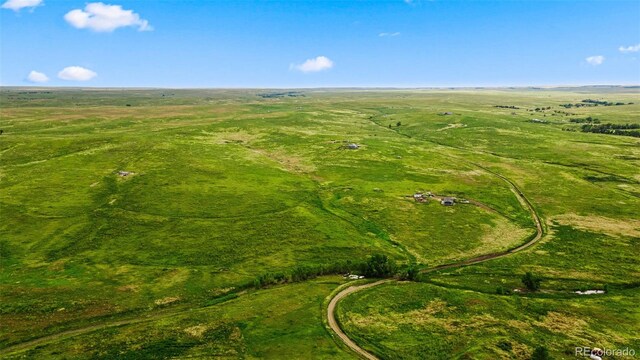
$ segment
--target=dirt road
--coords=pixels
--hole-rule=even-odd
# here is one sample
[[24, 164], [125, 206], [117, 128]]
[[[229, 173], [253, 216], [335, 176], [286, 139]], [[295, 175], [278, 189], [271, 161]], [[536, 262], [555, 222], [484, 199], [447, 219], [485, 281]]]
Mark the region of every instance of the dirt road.
[[331, 299], [327, 309], [328, 324], [345, 345], [346, 345], [363, 358], [373, 360], [377, 360], [378, 358], [360, 347], [345, 334], [339, 326], [335, 317], [335, 308], [339, 301], [345, 297], [353, 293], [364, 289], [373, 287], [391, 281], [390, 279], [386, 279], [371, 283], [361, 285], [351, 286], [343, 290]]
[[[457, 267], [474, 264], [510, 255], [526, 249], [533, 245], [541, 239], [544, 233], [542, 222], [537, 212], [531, 203], [517, 186], [517, 185], [507, 178], [500, 174], [483, 167], [475, 163], [474, 165], [500, 178], [507, 183], [520, 202], [527, 208], [531, 215], [536, 228], [536, 234], [532, 239], [517, 247], [502, 252], [492, 253], [453, 263], [441, 265], [432, 268], [424, 269], [422, 272], [426, 273], [438, 270]], [[360, 347], [344, 333], [335, 319], [335, 309], [336, 305], [340, 300], [353, 293], [364, 289], [374, 287], [392, 280], [387, 279], [359, 286], [352, 286], [345, 289], [338, 293], [330, 302], [327, 311], [328, 322], [330, 327], [338, 336], [340, 340], [360, 356], [366, 359], [379, 359], [375, 356]]]

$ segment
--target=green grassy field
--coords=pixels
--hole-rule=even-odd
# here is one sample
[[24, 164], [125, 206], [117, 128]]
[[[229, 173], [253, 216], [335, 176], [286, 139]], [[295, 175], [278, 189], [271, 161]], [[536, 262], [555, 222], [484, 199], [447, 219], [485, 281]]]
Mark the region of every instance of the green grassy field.
[[542, 296], [502, 296], [465, 290], [449, 289], [428, 284], [414, 283], [393, 283], [356, 293], [339, 304], [340, 322], [349, 335], [361, 345], [383, 358], [396, 359], [529, 359], [536, 347], [545, 345], [553, 358], [575, 358], [575, 347], [582, 347], [616, 349], [637, 349], [640, 344], [637, 331], [640, 315], [637, 309], [639, 298], [637, 290], [616, 291], [605, 296], [562, 297]]
[[[0, 93], [0, 343], [0, 349], [73, 329], [151, 316], [151, 320], [60, 339], [26, 353], [32, 356], [71, 358], [114, 357], [109, 347], [121, 349], [118, 356], [161, 358], [196, 356], [293, 358], [354, 356], [332, 340], [321, 320], [323, 299], [341, 282], [335, 277], [253, 291], [254, 280], [261, 275], [363, 260], [376, 253], [388, 255], [401, 266], [412, 264], [429, 267], [516, 247], [534, 234], [532, 218], [505, 182], [486, 168], [515, 182], [543, 218], [546, 233], [540, 244], [526, 251], [478, 265], [432, 273], [419, 284], [375, 288], [348, 298], [338, 309], [348, 334], [380, 357], [413, 358], [428, 346], [466, 356], [525, 356], [542, 341], [560, 358], [573, 340], [601, 341], [608, 346], [635, 346], [638, 351], [638, 299], [640, 238], [640, 139], [633, 137], [581, 132], [571, 118], [597, 117], [602, 123], [635, 124], [640, 118], [639, 88], [396, 90], [300, 90], [299, 96], [265, 97], [271, 90], [195, 90], [35, 89], [1, 88]], [[482, 306], [437, 314], [447, 321], [464, 322], [488, 312], [496, 325], [517, 320], [532, 330], [511, 339], [508, 332], [478, 336], [472, 328], [452, 344], [442, 329], [411, 321], [409, 314], [437, 300], [450, 304], [481, 299]], [[557, 312], [572, 318], [592, 316], [584, 333], [571, 337], [534, 324]], [[496, 286], [516, 289], [525, 270], [543, 276], [542, 293], [495, 296]], [[428, 192], [478, 202], [445, 207], [433, 199], [425, 203], [413, 201], [414, 192]], [[626, 105], [567, 108], [560, 105], [585, 99], [602, 99]], [[607, 284], [611, 293], [587, 299], [571, 295], [573, 290], [602, 288]], [[594, 330], [617, 316], [625, 326], [596, 336]], [[477, 347], [505, 340], [519, 351], [512, 354], [489, 345], [479, 353]], [[384, 326], [401, 317], [409, 328]], [[359, 143], [357, 151], [344, 148], [347, 143]], [[222, 302], [247, 288], [250, 293]]]
[[14, 358], [48, 358], [63, 356], [80, 359], [114, 359], [201, 358], [247, 358], [251, 359], [268, 358], [302, 358], [351, 359], [351, 355], [336, 345], [322, 325], [322, 304], [333, 288], [343, 282], [342, 278], [332, 277], [256, 291], [248, 292], [210, 306], [196, 309], [183, 307], [159, 309], [149, 318], [143, 318], [138, 322], [101, 329], [71, 337], [56, 339], [18, 354]]

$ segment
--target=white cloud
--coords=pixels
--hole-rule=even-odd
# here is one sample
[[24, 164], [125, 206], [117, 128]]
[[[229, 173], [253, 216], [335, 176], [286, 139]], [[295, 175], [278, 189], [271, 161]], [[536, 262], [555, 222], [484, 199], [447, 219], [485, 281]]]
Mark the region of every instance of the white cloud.
[[595, 66], [599, 65], [603, 63], [606, 57], [599, 55], [596, 56], [592, 56], [588, 57], [585, 59], [588, 64]]
[[34, 8], [40, 5], [41, 5], [43, 0], [7, 0], [7, 1], [3, 3], [1, 7], [6, 9], [10, 9], [15, 11], [19, 11], [23, 8]]
[[125, 10], [119, 5], [108, 5], [101, 2], [89, 3], [85, 6], [84, 10], [78, 9], [73, 10], [67, 13], [64, 17], [67, 22], [73, 26], [80, 29], [89, 29], [98, 32], [111, 32], [120, 27], [137, 27], [139, 31], [149, 31], [153, 30], [147, 20], [141, 19], [140, 15], [130, 10]]
[[633, 45], [627, 47], [621, 46], [619, 47], [619, 51], [623, 53], [639, 52], [640, 50], [640, 42], [639, 44]]
[[307, 59], [304, 63], [296, 65], [292, 64], [289, 69], [294, 69], [305, 73], [312, 72], [317, 72], [330, 69], [334, 66], [334, 62], [328, 58], [324, 56], [319, 56], [312, 59]]
[[377, 35], [380, 37], [394, 37], [400, 35], [400, 32], [396, 32], [390, 33], [386, 32], [382, 32]]
[[82, 67], [76, 66], [71, 66], [65, 68], [58, 73], [58, 78], [63, 80], [74, 81], [87, 81], [97, 76], [97, 73], [91, 70]]
[[44, 83], [48, 81], [49, 81], [49, 79], [47, 75], [43, 73], [33, 70], [28, 74], [27, 79], [29, 82], [36, 83]]

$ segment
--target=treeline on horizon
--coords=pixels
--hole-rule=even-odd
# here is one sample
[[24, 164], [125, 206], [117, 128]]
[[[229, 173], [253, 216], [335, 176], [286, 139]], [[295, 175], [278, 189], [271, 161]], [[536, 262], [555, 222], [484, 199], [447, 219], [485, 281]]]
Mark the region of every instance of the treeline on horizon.
[[572, 103], [560, 104], [561, 107], [567, 108], [578, 107], [599, 106], [599, 105], [606, 106], [613, 106], [630, 105], [634, 104], [631, 102], [627, 103], [621, 102], [612, 102], [600, 100], [586, 99], [580, 101], [582, 102], [573, 104]]

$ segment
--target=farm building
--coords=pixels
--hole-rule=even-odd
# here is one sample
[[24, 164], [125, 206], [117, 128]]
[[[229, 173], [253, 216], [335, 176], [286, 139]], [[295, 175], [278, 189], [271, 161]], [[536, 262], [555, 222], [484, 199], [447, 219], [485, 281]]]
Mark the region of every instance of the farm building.
[[420, 202], [425, 202], [427, 199], [425, 195], [421, 193], [415, 193], [413, 196], [414, 200]]
[[451, 197], [445, 197], [441, 200], [441, 204], [447, 206], [453, 206], [455, 202], [455, 199]]

